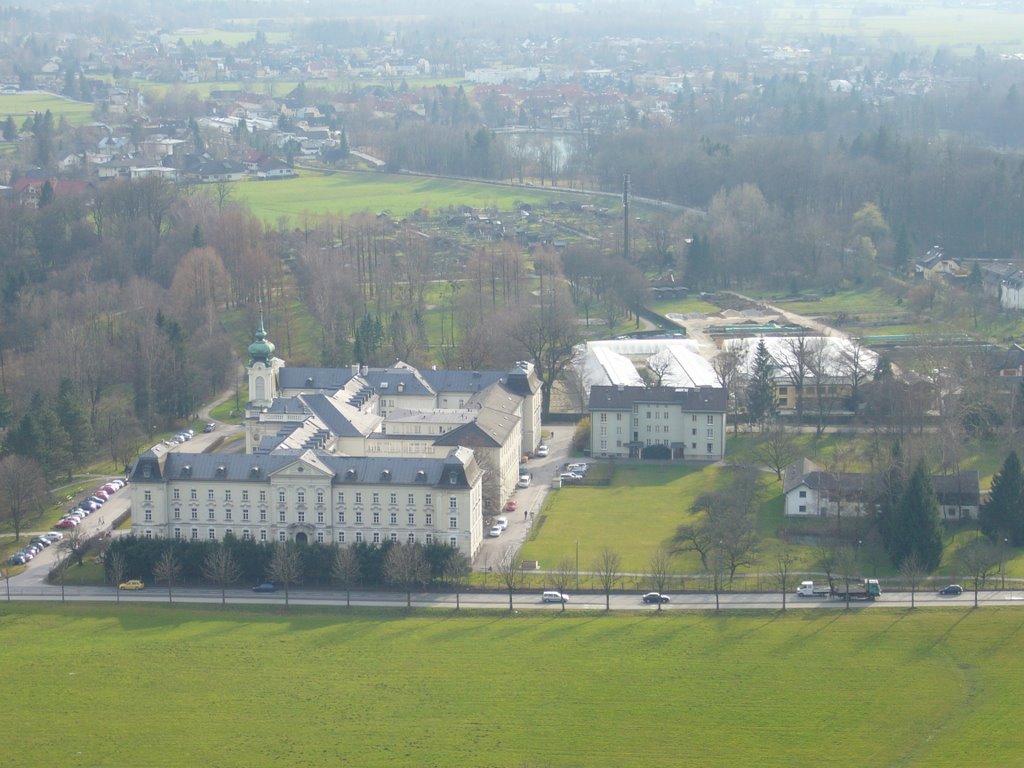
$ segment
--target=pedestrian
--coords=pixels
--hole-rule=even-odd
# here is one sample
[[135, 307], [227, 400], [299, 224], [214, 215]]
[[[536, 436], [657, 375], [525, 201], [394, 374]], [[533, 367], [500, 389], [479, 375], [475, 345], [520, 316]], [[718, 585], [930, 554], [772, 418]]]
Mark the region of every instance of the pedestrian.
[[528, 517], [529, 513], [529, 511], [525, 509], [524, 510], [524, 521], [526, 521]]

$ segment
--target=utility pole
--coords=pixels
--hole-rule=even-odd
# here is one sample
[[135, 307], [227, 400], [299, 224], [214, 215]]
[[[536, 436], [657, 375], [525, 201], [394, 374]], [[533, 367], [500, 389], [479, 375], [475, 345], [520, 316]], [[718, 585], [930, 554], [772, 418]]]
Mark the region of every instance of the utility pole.
[[630, 260], [630, 215], [629, 211], [630, 201], [630, 174], [624, 174], [623, 191], [624, 229], [624, 258], [628, 263]]

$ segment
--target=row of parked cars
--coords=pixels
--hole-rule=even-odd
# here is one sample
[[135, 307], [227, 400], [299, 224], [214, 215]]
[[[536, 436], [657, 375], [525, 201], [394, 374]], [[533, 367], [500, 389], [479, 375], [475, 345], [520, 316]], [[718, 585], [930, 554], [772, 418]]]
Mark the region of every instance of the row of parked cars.
[[55, 527], [59, 529], [69, 529], [77, 527], [85, 518], [101, 508], [106, 501], [115, 493], [126, 485], [127, 480], [118, 478], [108, 482], [96, 489], [86, 498], [70, 509], [64, 514]]
[[177, 445], [192, 439], [194, 436], [194, 431], [190, 428], [182, 431], [167, 439], [166, 442], [171, 445]]
[[576, 482], [585, 479], [589, 466], [586, 462], [577, 462], [567, 464], [564, 472], [560, 474], [559, 478], [562, 484]]
[[58, 542], [63, 539], [63, 534], [56, 531], [45, 533], [31, 539], [30, 543], [16, 552], [7, 559], [7, 564], [16, 565], [26, 564], [44, 549]]

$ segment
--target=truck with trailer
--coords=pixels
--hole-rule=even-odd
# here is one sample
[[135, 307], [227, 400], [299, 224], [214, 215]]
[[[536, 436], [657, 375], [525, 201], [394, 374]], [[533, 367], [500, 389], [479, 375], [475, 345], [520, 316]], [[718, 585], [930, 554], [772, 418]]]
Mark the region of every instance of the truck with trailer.
[[802, 581], [796, 593], [799, 597], [808, 597], [874, 601], [882, 594], [878, 579], [850, 580], [848, 590], [845, 581], [836, 581], [829, 585], [817, 585], [812, 581]]

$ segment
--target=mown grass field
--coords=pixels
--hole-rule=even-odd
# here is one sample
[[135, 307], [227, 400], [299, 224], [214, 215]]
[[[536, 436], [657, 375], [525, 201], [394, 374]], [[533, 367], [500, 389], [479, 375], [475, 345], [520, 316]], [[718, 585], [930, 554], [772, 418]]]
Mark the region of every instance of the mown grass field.
[[930, 48], [945, 46], [961, 57], [972, 57], [978, 44], [989, 53], [1019, 51], [1024, 43], [1024, 15], [1019, 8], [1008, 9], [949, 6], [929, 0], [918, 2], [902, 2], [897, 12], [894, 5], [875, 6], [889, 12], [865, 11], [863, 6], [852, 3], [838, 6], [821, 4], [814, 6], [796, 2], [780, 4], [773, 9], [765, 26], [769, 33], [784, 35], [788, 39], [795, 35], [841, 35], [859, 39], [881, 40], [885, 36], [895, 34], [908, 36], [919, 45]]
[[693, 614], [470, 613], [270, 610], [5, 603], [0, 610], [0, 645], [5, 651], [5, 766], [37, 766], [43, 748], [48, 763], [64, 766], [132, 765], [137, 766], [530, 766], [815, 766], [1015, 766], [1024, 747], [1016, 706], [1024, 675], [1017, 658], [1024, 613], [1013, 609]]
[[233, 199], [248, 204], [254, 214], [274, 224], [282, 216], [296, 222], [307, 216], [314, 218], [329, 214], [346, 214], [387, 211], [394, 216], [406, 216], [419, 208], [435, 211], [464, 205], [476, 208], [495, 207], [501, 210], [510, 210], [519, 202], [542, 205], [560, 197], [557, 193], [545, 191], [539, 188], [518, 188], [475, 182], [393, 174], [345, 172], [323, 173], [302, 170], [297, 178], [268, 181], [245, 181], [233, 185]]
[[82, 125], [93, 121], [93, 105], [88, 103], [73, 101], [54, 94], [41, 92], [26, 92], [11, 94], [0, 94], [0, 120], [5, 120], [8, 115], [12, 116], [19, 129], [28, 116], [36, 112], [44, 113], [48, 110], [52, 113], [56, 123], [62, 117], [72, 125]]

